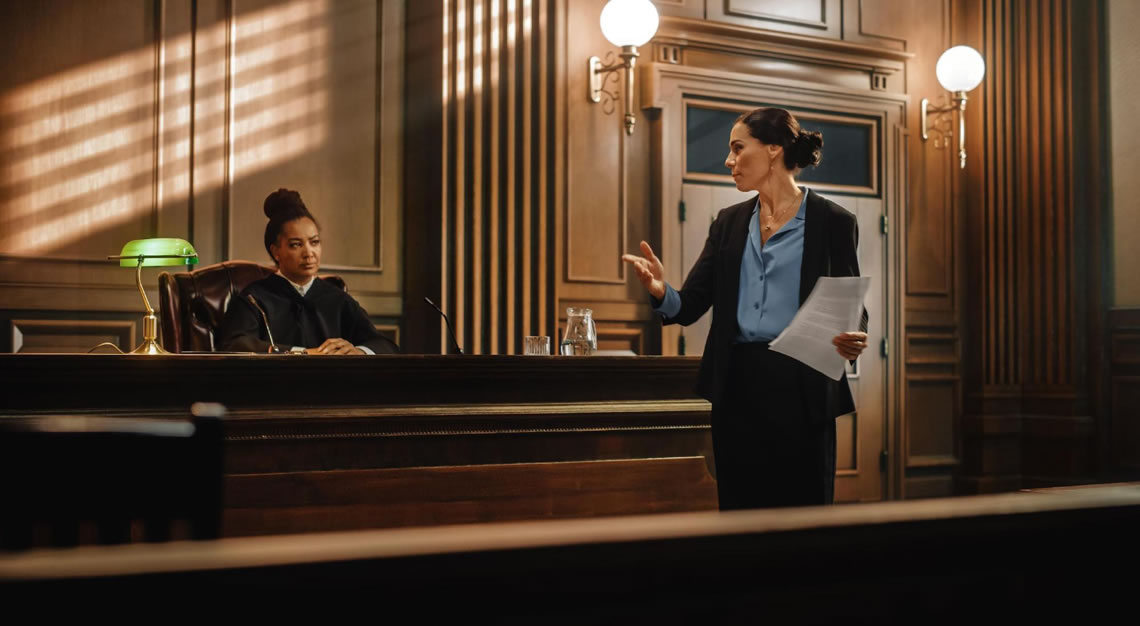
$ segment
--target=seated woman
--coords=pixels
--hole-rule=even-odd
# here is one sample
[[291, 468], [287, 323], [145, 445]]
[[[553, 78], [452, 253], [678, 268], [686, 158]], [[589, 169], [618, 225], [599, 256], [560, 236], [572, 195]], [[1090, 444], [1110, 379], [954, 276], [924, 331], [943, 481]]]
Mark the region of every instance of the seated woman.
[[[295, 190], [280, 189], [268, 196], [264, 203], [264, 212], [269, 219], [264, 236], [265, 248], [278, 267], [277, 273], [250, 284], [239, 296], [231, 300], [220, 331], [220, 346], [223, 350], [267, 352], [274, 346], [277, 351], [313, 354], [374, 354], [399, 352], [396, 344], [379, 334], [362, 307], [342, 289], [316, 277], [320, 266], [321, 244], [319, 226]], [[267, 324], [272, 338], [265, 331]]]

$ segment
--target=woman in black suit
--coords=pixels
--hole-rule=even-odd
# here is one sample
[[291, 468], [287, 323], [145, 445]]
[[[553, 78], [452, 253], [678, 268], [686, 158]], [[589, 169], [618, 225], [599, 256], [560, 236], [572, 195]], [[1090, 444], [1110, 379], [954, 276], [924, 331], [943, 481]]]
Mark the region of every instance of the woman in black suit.
[[267, 196], [263, 210], [268, 218], [264, 239], [266, 250], [279, 269], [276, 273], [251, 284], [230, 302], [221, 329], [221, 347], [226, 350], [263, 352], [272, 351], [327, 355], [355, 355], [399, 352], [397, 346], [378, 332], [361, 306], [344, 289], [318, 278], [322, 248], [319, 226], [296, 191], [281, 189]]
[[[819, 164], [823, 142], [820, 133], [803, 131], [788, 110], [764, 107], [741, 115], [732, 128], [726, 161], [739, 191], [757, 191], [757, 197], [721, 210], [711, 226], [703, 251], [678, 292], [665, 282], [663, 265], [646, 242], [641, 242], [642, 256], [623, 254], [653, 298], [654, 307], [666, 323], [692, 324], [712, 306], [716, 309], [701, 363], [697, 392], [712, 403], [712, 430], [720, 510], [832, 503], [834, 496], [835, 454], [835, 417], [855, 410], [845, 375], [838, 382], [795, 360], [769, 349], [767, 344], [785, 328], [820, 276], [859, 276], [856, 248], [859, 235], [855, 216], [840, 206], [795, 183], [795, 176], [805, 167]], [[842, 333], [831, 340], [839, 354], [853, 361], [867, 346], [865, 310], [860, 330]]]

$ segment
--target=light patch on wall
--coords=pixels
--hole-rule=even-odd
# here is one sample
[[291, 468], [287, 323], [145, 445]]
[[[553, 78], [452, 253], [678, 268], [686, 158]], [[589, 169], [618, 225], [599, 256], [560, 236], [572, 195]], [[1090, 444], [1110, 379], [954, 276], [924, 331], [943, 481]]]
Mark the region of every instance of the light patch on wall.
[[[319, 147], [326, 141], [327, 89], [329, 34], [321, 19], [328, 13], [328, 0], [298, 0], [239, 17], [229, 28], [223, 23], [198, 31], [196, 43], [187, 35], [165, 39], [160, 58], [166, 73], [158, 94], [155, 49], [150, 46], [51, 75], [0, 94], [0, 219], [0, 253], [15, 255], [50, 255], [65, 250], [72, 242], [152, 214], [158, 185], [162, 203], [185, 200], [190, 192], [191, 144], [188, 135], [192, 112], [195, 116], [194, 153], [200, 157], [193, 162], [198, 189], [222, 186], [228, 124], [230, 173], [235, 177], [255, 173]], [[197, 77], [190, 75], [190, 57], [196, 44], [199, 58], [217, 60], [196, 66]], [[196, 77], [200, 95], [193, 112], [185, 101]], [[232, 89], [226, 94], [227, 60], [223, 51], [230, 46], [229, 67]], [[157, 150], [156, 131], [168, 140]]]

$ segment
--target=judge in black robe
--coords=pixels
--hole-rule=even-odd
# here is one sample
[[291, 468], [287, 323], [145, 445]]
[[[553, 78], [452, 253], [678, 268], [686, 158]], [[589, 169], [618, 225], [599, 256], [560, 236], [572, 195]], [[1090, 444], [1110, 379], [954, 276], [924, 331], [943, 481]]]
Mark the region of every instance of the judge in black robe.
[[334, 355], [395, 353], [399, 350], [394, 343], [379, 334], [360, 305], [343, 289], [317, 277], [322, 253], [322, 244], [319, 226], [296, 191], [280, 189], [267, 196], [263, 211], [269, 219], [264, 236], [265, 249], [278, 267], [277, 273], [253, 283], [229, 303], [220, 332], [220, 347], [225, 350], [264, 352], [297, 352]]
[[317, 348], [331, 338], [342, 338], [366, 352], [377, 354], [398, 353], [397, 345], [377, 331], [363, 308], [346, 291], [320, 278], [313, 278], [304, 296], [292, 283], [280, 275], [274, 274], [251, 284], [237, 297], [231, 300], [221, 331], [221, 347], [226, 350], [268, 352], [270, 343], [261, 314], [249, 300], [250, 295], [265, 312], [276, 350], [287, 352], [294, 348]]

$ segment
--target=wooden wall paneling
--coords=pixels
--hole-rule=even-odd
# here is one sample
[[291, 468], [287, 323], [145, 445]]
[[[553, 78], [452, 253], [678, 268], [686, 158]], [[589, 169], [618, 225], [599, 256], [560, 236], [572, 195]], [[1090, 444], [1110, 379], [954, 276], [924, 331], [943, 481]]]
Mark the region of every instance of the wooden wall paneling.
[[784, 32], [836, 39], [841, 37], [841, 24], [842, 20], [840, 0], [806, 0], [794, 3], [782, 2], [778, 0], [706, 0], [706, 19], [719, 21]]
[[154, 179], [156, 128], [156, 77], [159, 70], [156, 43], [160, 4], [118, 1], [98, 5], [50, 2], [6, 6], [5, 37], [8, 63], [0, 89], [3, 95], [3, 202], [0, 253], [10, 257], [48, 257], [104, 262], [109, 249], [118, 250], [125, 241], [154, 231]]
[[652, 0], [661, 16], [667, 15], [700, 19], [705, 17], [705, 8], [706, 0]]
[[[442, 288], [442, 306], [454, 323], [459, 341], [467, 352], [493, 354], [519, 352], [524, 334], [552, 334], [555, 325], [556, 219], [560, 202], [562, 134], [559, 35], [565, 6], [557, 0], [536, 3], [520, 0], [450, 0], [442, 4], [444, 31], [432, 35], [447, 41], [441, 63], [445, 95], [442, 104], [443, 148], [442, 190], [439, 269], [419, 268], [414, 273], [439, 271]], [[441, 341], [448, 337], [440, 320]], [[419, 177], [430, 185], [431, 176]], [[420, 342], [412, 338], [414, 350]]]
[[[589, 80], [585, 59], [598, 55], [607, 66], [620, 62], [612, 45], [604, 38], [598, 25], [598, 17], [605, 2], [599, 0], [586, 4], [579, 5], [572, 15], [574, 32], [581, 34], [569, 41], [568, 58], [582, 60], [568, 71], [568, 95], [572, 100], [570, 123], [575, 132], [568, 134], [570, 165], [568, 174], [566, 240], [566, 282], [625, 284], [627, 275], [619, 256], [625, 251], [628, 198], [628, 187], [639, 181], [629, 181], [628, 161], [635, 153], [631, 153], [623, 122], [625, 83], [624, 72], [609, 73], [605, 78], [601, 103], [593, 103], [585, 97]], [[639, 115], [639, 127], [645, 119]], [[644, 133], [643, 126], [634, 131]]]
[[1094, 419], [1099, 394], [1100, 349], [1104, 314], [1103, 244], [1100, 151], [1098, 117], [1096, 23], [1081, 16], [1096, 9], [1061, 0], [1044, 3], [1022, 3], [994, 0], [970, 5], [964, 20], [968, 40], [976, 34], [987, 59], [987, 76], [979, 96], [979, 107], [967, 116], [970, 126], [979, 126], [984, 153], [966, 167], [966, 204], [978, 208], [969, 221], [976, 261], [968, 265], [970, 300], [979, 302], [966, 352], [971, 373], [968, 383], [969, 459], [985, 459], [989, 450], [1015, 439], [1020, 457], [1019, 467], [987, 468], [986, 463], [968, 463], [964, 483], [976, 488], [999, 488], [1089, 480], [1094, 471]]
[[703, 457], [695, 457], [412, 468], [232, 475], [226, 478], [225, 534], [229, 537], [307, 532], [326, 532], [372, 528], [471, 523], [531, 519], [570, 518], [706, 510], [716, 507], [716, 489]]
[[843, 15], [842, 26], [842, 40], [899, 50], [907, 50], [908, 39], [913, 37], [915, 25], [928, 16], [929, 3], [915, 3], [904, 0], [845, 0], [842, 4]]
[[1108, 356], [1110, 373], [1107, 435], [1110, 442], [1108, 451], [1107, 470], [1112, 479], [1126, 479], [1140, 474], [1140, 309], [1113, 309], [1108, 318]]
[[[18, 353], [51, 353], [55, 352], [72, 353], [86, 353], [102, 342], [114, 343], [121, 350], [128, 352], [136, 346], [136, 322], [129, 320], [95, 320], [53, 315], [49, 318], [27, 319], [8, 319], [10, 331], [8, 339], [10, 343], [6, 351]], [[113, 352], [112, 348], [101, 348], [99, 352]]]
[[[222, 227], [226, 223], [229, 207], [229, 158], [230, 60], [230, 31], [232, 27], [232, 3], [227, 0], [200, 0], [191, 3], [193, 26], [191, 34], [191, 66], [189, 140], [188, 148], [192, 162], [188, 171], [190, 195], [188, 199], [189, 220], [188, 239], [193, 243], [203, 265], [219, 262], [227, 259], [229, 229]], [[257, 261], [263, 261], [266, 257], [258, 256]]]
[[191, 3], [186, 0], [163, 0], [158, 3], [157, 32], [156, 123], [155, 195], [156, 219], [156, 235], [161, 236], [188, 238], [192, 227], [190, 181], [192, 154], [190, 149], [191, 119], [193, 109], [192, 88], [194, 18]]
[[[951, 144], [951, 133], [957, 128], [946, 119], [926, 141], [921, 138], [920, 113], [917, 103], [909, 111], [908, 126], [916, 131], [910, 134], [912, 160], [907, 239], [907, 280], [908, 310], [956, 310], [954, 286], [955, 244], [962, 240], [955, 237], [955, 210], [953, 190], [956, 151]], [[944, 0], [937, 5], [937, 10], [926, 10], [924, 20], [914, 26], [908, 44], [916, 56], [907, 64], [907, 89], [914, 99], [928, 98], [936, 106], [944, 103], [946, 92], [937, 82], [934, 70], [937, 59], [950, 44], [950, 27], [949, 0]]]
[[0, 301], [6, 309], [81, 310], [96, 301], [112, 310], [131, 310], [138, 297], [132, 276], [106, 260], [106, 255], [116, 253], [127, 240], [147, 236], [155, 230], [156, 80], [159, 69], [156, 41], [161, 4], [117, 1], [95, 5], [62, 2], [10, 3], [3, 7], [4, 57], [9, 60], [0, 85]]
[[[558, 287], [555, 316], [561, 332], [567, 306], [583, 306], [594, 309], [616, 306], [630, 313], [637, 308], [621, 307], [622, 303], [644, 304], [648, 299], [640, 283], [632, 279], [620, 259], [622, 252], [636, 251], [641, 240], [653, 241], [650, 224], [653, 219], [651, 174], [653, 113], [645, 110], [645, 98], [639, 85], [646, 79], [642, 68], [651, 60], [653, 46], [644, 46], [637, 62], [633, 106], [637, 124], [633, 135], [626, 135], [622, 118], [625, 80], [624, 73], [611, 74], [604, 85], [607, 92], [601, 103], [591, 103], [586, 94], [587, 77], [585, 58], [599, 56], [608, 64], [617, 62], [616, 51], [604, 38], [597, 23], [604, 1], [569, 3], [563, 32], [575, 34], [561, 48], [566, 59], [563, 85], [566, 107], [560, 130], [565, 138], [565, 179], [561, 196], [565, 214], [558, 220], [559, 270], [556, 276]], [[612, 319], [622, 327], [643, 327], [644, 348], [658, 353], [658, 322], [649, 315]]]
[[441, 353], [450, 343], [444, 322], [423, 300], [430, 297], [438, 306], [445, 307], [448, 296], [443, 270], [450, 252], [445, 242], [449, 231], [445, 207], [449, 206], [449, 189], [453, 130], [450, 126], [448, 103], [453, 96], [451, 63], [454, 40], [453, 13], [448, 0], [406, 3], [406, 27], [403, 57], [406, 61], [404, 79], [403, 134], [409, 139], [404, 143], [403, 198], [403, 249], [405, 338], [401, 346], [405, 352]]

